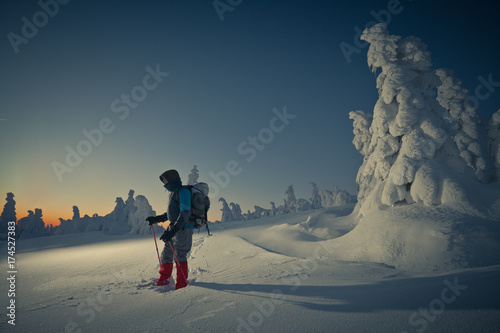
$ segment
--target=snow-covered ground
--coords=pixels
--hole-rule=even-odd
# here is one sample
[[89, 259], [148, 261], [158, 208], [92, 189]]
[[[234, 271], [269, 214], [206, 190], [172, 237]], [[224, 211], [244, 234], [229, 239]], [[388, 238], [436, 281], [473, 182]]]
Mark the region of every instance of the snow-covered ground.
[[[411, 237], [446, 237], [438, 234], [434, 225], [424, 227], [427, 217], [418, 215], [417, 204], [395, 209], [403, 218], [389, 223], [383, 233], [373, 230], [371, 239], [356, 222], [353, 206], [322, 209], [249, 221], [213, 224], [211, 228], [213, 235], [209, 236], [203, 231], [195, 235], [190, 261], [190, 286], [173, 292], [169, 286], [158, 287], [152, 284], [158, 275], [158, 263], [152, 235], [108, 235], [96, 232], [36, 238], [18, 241], [16, 259], [16, 326], [9, 325], [5, 313], [0, 320], [1, 332], [352, 332], [500, 332], [500, 264], [472, 268], [461, 262], [455, 267], [445, 258], [446, 265], [431, 267], [443, 259], [442, 249], [436, 250], [437, 239], [419, 242]], [[2, 306], [5, 312], [9, 282], [3, 277], [0, 286]], [[4, 241], [0, 260], [6, 264], [6, 245]], [[397, 228], [398, 222], [404, 225], [413, 222], [414, 228]], [[371, 259], [385, 258], [394, 265]], [[383, 242], [390, 239], [396, 243], [391, 247]], [[437, 213], [451, 214], [452, 208]], [[371, 218], [384, 218], [381, 210], [379, 215]], [[397, 252], [392, 258], [387, 251]], [[412, 252], [419, 248], [424, 254]], [[406, 234], [401, 234], [401, 230], [411, 230]], [[448, 236], [454, 232], [448, 228]]]

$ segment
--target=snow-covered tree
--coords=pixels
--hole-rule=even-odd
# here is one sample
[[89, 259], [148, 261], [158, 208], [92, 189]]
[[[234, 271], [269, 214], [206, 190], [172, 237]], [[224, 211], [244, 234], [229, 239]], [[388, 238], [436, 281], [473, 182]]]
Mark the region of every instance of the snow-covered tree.
[[441, 203], [444, 176], [443, 167], [463, 174], [468, 169], [447, 129], [448, 112], [440, 106], [435, 97], [437, 88], [442, 82], [431, 67], [430, 53], [426, 50], [426, 46], [416, 37], [403, 38], [389, 34], [385, 24], [378, 24], [365, 30], [361, 38], [371, 44], [368, 53], [368, 64], [374, 72], [380, 70], [377, 80], [379, 98], [373, 110], [373, 118], [370, 124], [368, 115], [358, 111], [351, 112], [350, 117], [354, 120], [355, 134], [354, 144], [364, 157], [364, 161], [358, 172], [357, 179], [359, 186], [358, 200], [362, 203], [376, 188], [378, 194], [375, 200], [389, 206], [401, 201], [412, 202], [421, 202], [428, 206]]
[[105, 216], [111, 221], [106, 223], [105, 228], [108, 231], [110, 227], [110, 223], [113, 224], [117, 222], [128, 223], [129, 215], [136, 209], [135, 204], [134, 197], [133, 199], [134, 191], [130, 189], [127, 200], [124, 202], [122, 197], [116, 197], [115, 203], [116, 203], [114, 210], [110, 213]]
[[353, 131], [355, 136], [353, 140], [353, 143], [358, 151], [365, 156], [369, 154], [369, 149], [371, 138], [370, 128], [371, 124], [371, 115], [367, 114], [360, 110], [350, 112], [349, 118], [353, 120]]
[[254, 217], [252, 213], [251, 214], [250, 210], [247, 210], [247, 212], [242, 214], [243, 218], [244, 221], [245, 219], [245, 221], [254, 219]]
[[240, 206], [239, 204], [231, 202], [229, 205], [230, 206], [234, 222], [235, 221], [239, 221], [243, 220], [241, 207]]
[[188, 176], [188, 180], [187, 184], [189, 185], [193, 185], [197, 183], [198, 181], [199, 176], [199, 172], [197, 168], [197, 165], [194, 165], [193, 169], [192, 169], [190, 174]]
[[132, 201], [130, 198], [127, 200], [128, 204], [125, 203], [121, 197], [117, 197], [115, 201], [116, 203], [114, 210], [110, 213], [105, 216], [105, 220], [103, 224], [102, 231], [107, 232], [113, 232], [118, 229], [124, 229], [119, 227], [120, 225], [123, 227], [128, 225], [128, 210], [130, 210], [130, 206]]
[[297, 211], [297, 201], [294, 192], [293, 185], [290, 185], [288, 189], [286, 190], [285, 195], [286, 195], [285, 208], [286, 213], [292, 213]]
[[309, 184], [312, 186], [312, 190], [311, 203], [312, 209], [317, 209], [322, 208], [321, 200], [321, 196], [320, 196], [318, 187], [317, 187], [316, 183], [312, 182]]
[[20, 238], [20, 236], [23, 232], [30, 220], [31, 222], [32, 218], [33, 220], [34, 214], [32, 210], [28, 210], [28, 216], [21, 218], [17, 221], [16, 234], [16, 238]]
[[278, 206], [277, 209], [276, 215], [282, 215], [287, 213], [286, 203], [286, 199], [283, 199], [283, 205]]
[[328, 207], [341, 206], [349, 204], [356, 202], [356, 198], [348, 192], [344, 190], [339, 189], [336, 185], [333, 191], [323, 190], [320, 191], [321, 200], [324, 207]]
[[93, 214], [93, 216], [86, 221], [86, 227], [85, 232], [101, 231], [103, 226], [106, 219], [105, 217], [100, 216], [97, 214]]
[[[349, 118], [353, 120], [353, 128], [354, 135], [353, 143], [358, 151], [366, 158], [364, 162], [358, 171], [356, 181], [359, 185], [359, 189], [358, 198], [361, 199], [374, 188], [377, 182], [377, 178], [375, 176], [374, 170], [366, 170], [367, 172], [363, 169], [368, 165], [367, 160], [371, 153], [370, 143], [372, 136], [370, 129], [371, 125], [371, 115], [367, 114], [360, 110], [356, 111], [351, 111], [349, 114]], [[325, 207], [329, 207], [330, 203], [331, 192], [322, 192], [322, 200]], [[370, 163], [369, 167], [373, 168], [373, 163]]]
[[116, 204], [114, 210], [110, 213], [107, 216], [111, 218], [112, 220], [116, 221], [123, 220], [121, 221], [126, 220], [125, 211], [125, 204], [122, 198], [121, 197], [117, 197], [115, 201]]
[[129, 225], [132, 227], [130, 233], [133, 234], [147, 234], [151, 233], [151, 227], [144, 220], [149, 216], [156, 216], [156, 212], [153, 210], [146, 197], [138, 194], [135, 198], [135, 205], [136, 209], [134, 211], [129, 217]]
[[312, 206], [311, 202], [303, 198], [299, 198], [296, 202], [296, 211], [304, 211], [313, 209]]
[[64, 220], [63, 218], [59, 218], [59, 225], [55, 227], [52, 234], [55, 235], [61, 235], [70, 233], [74, 232], [72, 231], [72, 227], [73, 225], [72, 220]]
[[257, 205], [254, 205], [254, 209], [255, 209], [254, 213], [251, 213], [252, 217], [252, 218], [256, 219], [271, 215], [270, 214], [270, 210], [268, 209], [266, 209]]
[[276, 207], [275, 203], [271, 201], [270, 203], [271, 205], [271, 216], [273, 216], [277, 215], [278, 209]]
[[234, 218], [231, 209], [227, 203], [227, 202], [223, 197], [219, 197], [219, 202], [222, 202], [223, 207], [221, 208], [222, 214], [221, 221], [224, 222], [229, 222], [234, 220]]
[[73, 206], [73, 221], [80, 219], [80, 215], [79, 208], [77, 206]]
[[125, 210], [124, 208], [125, 214], [125, 220], [128, 221], [131, 214], [133, 214], [137, 208], [135, 205], [134, 196], [135, 191], [131, 189], [130, 188], [128, 195], [128, 197], [125, 203]]
[[36, 207], [34, 215], [32, 210], [28, 210], [28, 216], [20, 219], [18, 222], [18, 226], [16, 234], [16, 238], [23, 239], [44, 236], [45, 234], [45, 226], [44, 222], [42, 218], [42, 210]]
[[444, 119], [449, 126], [448, 131], [452, 137], [459, 151], [461, 156], [475, 173], [477, 180], [486, 183], [491, 181], [493, 172], [492, 161], [488, 153], [486, 134], [486, 130], [482, 122], [479, 108], [473, 103], [468, 90], [462, 87], [462, 82], [453, 76], [453, 71], [445, 69], [437, 69], [436, 73], [442, 83], [437, 88], [437, 101], [447, 112]]
[[73, 219], [73, 232], [76, 232], [81, 233], [86, 232], [91, 221], [91, 217], [89, 215], [85, 214], [84, 216], [77, 219]]
[[4, 206], [2, 213], [0, 216], [0, 233], [5, 234], [9, 233], [8, 232], [8, 222], [15, 222], [17, 221], [16, 217], [15, 206], [16, 203], [14, 199], [14, 194], [10, 192], [5, 195], [7, 195], [6, 200], [7, 201]]
[[500, 109], [495, 113], [494, 113], [490, 122], [488, 134], [489, 134], [489, 140], [490, 152], [492, 157], [494, 161], [494, 165], [496, 169], [496, 180], [500, 180]]

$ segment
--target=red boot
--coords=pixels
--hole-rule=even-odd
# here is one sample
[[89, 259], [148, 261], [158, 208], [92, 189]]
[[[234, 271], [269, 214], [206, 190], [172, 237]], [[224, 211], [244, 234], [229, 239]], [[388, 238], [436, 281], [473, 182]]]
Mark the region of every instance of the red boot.
[[173, 263], [162, 263], [161, 266], [161, 268], [159, 272], [160, 273], [160, 277], [157, 281], [157, 285], [161, 286], [162, 285], [168, 285], [169, 283], [168, 279], [170, 278], [172, 273], [173, 267]]
[[188, 268], [187, 261], [185, 262], [180, 262], [177, 266], [177, 272], [176, 289], [184, 288], [188, 285], [187, 281], [188, 275]]

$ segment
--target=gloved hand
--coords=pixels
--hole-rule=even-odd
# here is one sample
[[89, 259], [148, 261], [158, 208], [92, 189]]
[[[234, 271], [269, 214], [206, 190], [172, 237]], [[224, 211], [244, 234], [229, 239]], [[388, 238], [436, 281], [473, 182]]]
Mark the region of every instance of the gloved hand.
[[150, 216], [146, 218], [146, 222], [147, 221], [149, 225], [160, 222], [164, 222], [168, 220], [168, 216], [167, 213], [164, 213], [164, 214], [157, 216]]
[[162, 240], [166, 243], [170, 241], [175, 235], [177, 233], [178, 229], [176, 226], [173, 226], [163, 233], [163, 234], [160, 238], [160, 240]]
[[160, 238], [160, 240], [162, 240], [166, 243], [170, 241], [174, 236], [174, 234], [170, 231], [172, 230], [168, 230], [163, 233], [163, 234]]

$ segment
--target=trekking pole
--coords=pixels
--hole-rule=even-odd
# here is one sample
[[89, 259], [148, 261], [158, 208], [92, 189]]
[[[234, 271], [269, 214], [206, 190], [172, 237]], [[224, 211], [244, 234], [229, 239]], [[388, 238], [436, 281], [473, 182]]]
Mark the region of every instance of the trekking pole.
[[177, 270], [181, 270], [180, 271], [183, 277], [187, 284], [187, 279], [182, 270], [180, 266], [180, 263], [172, 245], [170, 241], [168, 241], [169, 244], [172, 251], [174, 255], [177, 266]]
[[152, 224], [151, 227], [155, 243], [156, 250], [158, 257], [158, 259], [160, 267], [161, 269], [161, 263], [158, 249], [157, 244], [155, 233], [153, 226]]

